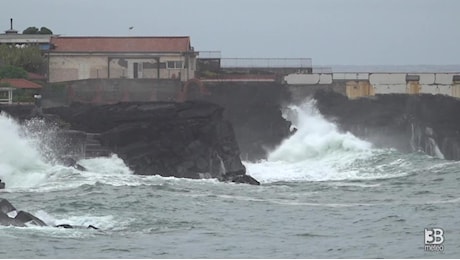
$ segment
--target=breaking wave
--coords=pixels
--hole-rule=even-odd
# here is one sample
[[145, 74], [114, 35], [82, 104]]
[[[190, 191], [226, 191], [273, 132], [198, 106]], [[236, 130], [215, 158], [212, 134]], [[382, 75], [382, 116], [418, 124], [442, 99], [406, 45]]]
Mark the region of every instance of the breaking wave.
[[52, 143], [56, 132], [56, 128], [38, 119], [34, 119], [20, 124], [4, 112], [0, 113], [0, 154], [0, 179], [5, 182], [7, 191], [35, 190], [39, 191], [58, 190], [73, 188], [86, 184], [105, 183], [111, 185], [123, 185], [137, 183], [130, 170], [118, 156], [105, 157], [79, 160], [79, 163], [89, 170], [84, 172], [71, 167], [67, 167], [59, 164], [56, 158], [59, 149], [55, 149], [56, 144]]
[[[298, 106], [292, 105], [287, 108], [284, 114], [287, 120], [291, 121], [296, 130], [294, 134], [282, 142], [280, 146], [269, 153], [267, 160], [256, 163], [246, 162], [248, 173], [263, 182], [292, 181], [319, 181], [357, 179], [370, 179], [394, 177], [396, 173], [387, 174], [386, 171], [375, 168], [375, 162], [392, 152], [373, 148], [371, 144], [356, 137], [350, 133], [340, 132], [335, 124], [326, 120], [319, 112], [315, 106], [315, 100], [309, 100]], [[393, 161], [395, 165], [403, 162]]]

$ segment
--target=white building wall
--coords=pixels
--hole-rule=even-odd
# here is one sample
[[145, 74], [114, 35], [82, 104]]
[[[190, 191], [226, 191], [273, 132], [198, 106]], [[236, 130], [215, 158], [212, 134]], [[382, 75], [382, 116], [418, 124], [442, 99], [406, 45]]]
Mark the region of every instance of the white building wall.
[[[391, 94], [395, 93], [404, 94], [412, 94], [423, 93], [436, 95], [437, 94], [452, 96], [460, 98], [460, 84], [453, 82], [453, 76], [460, 75], [460, 73], [369, 73], [342, 73], [324, 74], [317, 73], [313, 74], [289, 74], [284, 78], [287, 83], [293, 85], [299, 84], [300, 85], [331, 84], [335, 81], [343, 82], [347, 82], [346, 88], [347, 94], [350, 98], [378, 94]], [[351, 81], [370, 84], [369, 91], [363, 91], [362, 85], [355, 83], [355, 85], [351, 84]], [[417, 77], [411, 77], [407, 78], [408, 74], [410, 76], [418, 76], [418, 80], [406, 81], [409, 79], [417, 79]]]
[[333, 80], [332, 78], [332, 74], [320, 74], [319, 80], [319, 84], [332, 84]]
[[[422, 84], [434, 84], [435, 80], [435, 74], [433, 73], [424, 73], [422, 74], [415, 74], [420, 76], [419, 83]], [[413, 75], [412, 73], [411, 75]]]
[[55, 56], [51, 55], [49, 59], [49, 82], [55, 82], [86, 79], [93, 78], [107, 78], [107, 58], [103, 56], [91, 56], [79, 57], [70, 55], [66, 56]]
[[287, 84], [295, 85], [302, 84], [318, 84], [320, 80], [320, 74], [290, 74], [284, 77], [284, 79]]
[[436, 73], [435, 76], [435, 84], [441, 84], [448, 85], [453, 83], [453, 75], [455, 74], [440, 73]]
[[372, 85], [378, 85], [383, 84], [387, 85], [406, 84], [406, 75], [408, 74], [402, 73], [374, 73], [369, 75], [369, 80]]
[[[73, 55], [51, 54], [49, 65], [49, 82], [55, 82], [96, 78], [112, 78], [134, 78], [134, 74], [135, 63], [138, 63], [137, 78], [158, 78], [158, 71], [156, 67], [144, 67], [144, 63], [156, 64], [157, 58], [128, 53], [117, 54], [116, 58], [108, 57], [111, 55], [101, 55], [85, 54]], [[160, 57], [160, 63], [164, 63], [160, 67], [160, 78], [165, 79], [180, 79], [184, 81], [195, 78], [196, 58], [190, 58], [190, 64], [187, 69], [186, 62], [186, 58], [178, 54], [171, 54]], [[182, 66], [167, 67], [168, 62], [181, 62]], [[110, 65], [110, 72], [108, 71]]]
[[375, 93], [376, 94], [383, 94], [402, 93], [400, 94], [406, 93], [406, 84], [375, 84], [373, 85]]
[[333, 73], [333, 80], [369, 80], [369, 73]]
[[420, 88], [420, 93], [427, 94], [431, 94], [435, 95], [437, 94], [448, 95], [452, 95], [452, 86], [450, 85], [420, 85], [421, 89]]

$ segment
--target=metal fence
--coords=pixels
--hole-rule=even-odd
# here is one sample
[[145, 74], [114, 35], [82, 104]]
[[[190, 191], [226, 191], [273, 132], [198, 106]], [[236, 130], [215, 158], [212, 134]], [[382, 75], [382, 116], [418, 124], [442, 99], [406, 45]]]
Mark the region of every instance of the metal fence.
[[312, 68], [312, 62], [311, 58], [221, 58], [221, 67], [224, 68]]
[[316, 67], [316, 66], [312, 68], [312, 73], [320, 73], [318, 74], [325, 73], [333, 73], [332, 67]]
[[221, 51], [199, 51], [198, 58], [201, 59], [220, 59], [221, 57]]

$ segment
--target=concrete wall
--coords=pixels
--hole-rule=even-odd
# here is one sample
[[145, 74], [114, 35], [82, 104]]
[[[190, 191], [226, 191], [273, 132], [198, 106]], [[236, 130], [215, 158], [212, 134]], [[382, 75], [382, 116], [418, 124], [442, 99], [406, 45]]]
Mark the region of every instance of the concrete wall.
[[378, 85], [382, 84], [387, 85], [406, 84], [406, 74], [404, 73], [398, 74], [382, 73], [376, 74], [374, 73], [369, 75], [369, 80], [370, 84], [374, 85]]
[[333, 73], [333, 79], [334, 81], [343, 80], [369, 80], [369, 73]]
[[439, 94], [457, 97], [460, 97], [453, 92], [453, 85], [427, 85], [423, 84], [419, 86], [421, 87], [420, 92], [420, 93]]
[[67, 55], [61, 56], [51, 56], [49, 59], [49, 82], [59, 82], [66, 81], [79, 80], [93, 78], [107, 78], [107, 57], [103, 56], [94, 56], [82, 57]]
[[45, 86], [42, 90], [42, 106], [46, 108], [58, 106], [65, 106], [75, 102], [101, 104], [109, 104], [121, 102], [136, 101], [173, 101], [177, 100], [178, 96], [182, 89], [183, 83], [178, 80], [134, 79], [89, 79], [83, 80], [72, 81]]
[[437, 84], [441, 84], [445, 85], [452, 84], [453, 80], [453, 75], [455, 74], [440, 73], [436, 73], [435, 75], [435, 79], [434, 83]]
[[364, 96], [371, 96], [375, 94], [374, 92], [374, 88], [370, 85], [369, 81], [365, 81], [361, 80], [359, 81], [355, 80], [357, 81], [347, 81], [346, 84], [346, 95], [351, 99]]
[[[328, 87], [334, 85], [334, 91], [340, 92], [339, 88], [342, 88], [344, 93], [350, 98], [356, 98], [364, 96], [371, 96], [377, 94], [391, 94], [395, 93], [404, 94], [417, 94], [421, 93], [446, 95], [460, 98], [460, 83], [453, 80], [455, 75], [460, 75], [460, 73], [343, 73], [323, 74], [316, 73], [312, 74], [290, 74], [284, 77], [285, 82], [290, 86], [309, 86], [310, 90], [312, 85]], [[330, 76], [320, 80], [326, 75]]]
[[[134, 65], [137, 64], [138, 68], [137, 78], [167, 79], [180, 79], [185, 82], [189, 79], [194, 78], [195, 72], [193, 61], [188, 67], [186, 64], [186, 58], [182, 56], [172, 55], [168, 56], [155, 58], [110, 58], [109, 66], [110, 74], [110, 78], [136, 78], [134, 72]], [[160, 68], [158, 71], [158, 65]]]
[[288, 74], [288, 75], [284, 77], [284, 81], [288, 84], [290, 85], [307, 84], [332, 84], [332, 74]]

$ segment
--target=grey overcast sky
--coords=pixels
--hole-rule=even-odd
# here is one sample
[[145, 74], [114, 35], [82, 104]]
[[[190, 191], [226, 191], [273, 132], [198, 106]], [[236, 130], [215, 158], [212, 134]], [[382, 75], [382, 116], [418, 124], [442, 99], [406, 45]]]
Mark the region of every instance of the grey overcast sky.
[[14, 29], [21, 31], [30, 26], [48, 27], [56, 34], [68, 36], [189, 36], [196, 51], [221, 50], [223, 57], [268, 57], [313, 58], [313, 65], [329, 65], [333, 64], [350, 65], [413, 65], [422, 64], [437, 65], [460, 64], [460, 0], [454, 0], [71, 0], [0, 0], [0, 29], [5, 30], [9, 28], [9, 18], [14, 18]]

